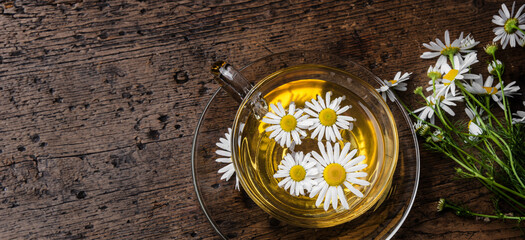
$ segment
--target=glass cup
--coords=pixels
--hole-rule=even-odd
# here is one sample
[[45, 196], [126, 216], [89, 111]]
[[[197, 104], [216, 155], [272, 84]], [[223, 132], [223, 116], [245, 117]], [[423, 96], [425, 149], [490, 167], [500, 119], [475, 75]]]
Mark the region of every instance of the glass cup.
[[[271, 55], [259, 60], [238, 71], [225, 62], [218, 62], [212, 69], [218, 80], [227, 92], [240, 102], [234, 121], [231, 142], [233, 163], [242, 187], [247, 194], [259, 207], [272, 216], [284, 222], [301, 227], [314, 228], [323, 228], [342, 224], [358, 217], [373, 207], [377, 208], [385, 198], [390, 189], [398, 158], [398, 135], [395, 121], [388, 107], [380, 95], [365, 81], [378, 80], [375, 76], [367, 70], [354, 63], [329, 54], [311, 51], [294, 51]], [[343, 100], [342, 105], [348, 100], [354, 99], [350, 112], [357, 112], [373, 121], [364, 121], [358, 117], [353, 130], [341, 130], [341, 136], [361, 153], [366, 155], [367, 171], [368, 175], [365, 179], [372, 184], [367, 187], [358, 187], [365, 197], [358, 198], [349, 191], [345, 192], [350, 209], [343, 209], [340, 203], [337, 209], [330, 208], [326, 211], [320, 206], [314, 207], [316, 199], [307, 196], [293, 197], [277, 186], [278, 180], [273, 177], [281, 158], [288, 153], [300, 150], [318, 150], [316, 142], [307, 140], [301, 146], [281, 147], [277, 143], [270, 141], [261, 142], [261, 136], [267, 134], [258, 122], [269, 111], [268, 105], [280, 101], [286, 109], [292, 99], [300, 107], [305, 107], [303, 103], [319, 95], [323, 96], [328, 90], [354, 96]], [[276, 98], [271, 98], [280, 89], [281, 94]]]

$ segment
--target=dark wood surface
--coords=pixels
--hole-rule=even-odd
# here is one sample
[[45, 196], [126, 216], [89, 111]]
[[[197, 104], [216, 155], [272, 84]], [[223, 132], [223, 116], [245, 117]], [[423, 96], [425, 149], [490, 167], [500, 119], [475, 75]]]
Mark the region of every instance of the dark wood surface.
[[[500, 6], [501, 1], [299, 1], [145, 1], [19, 0], [0, 3], [0, 239], [218, 239], [198, 205], [191, 178], [191, 143], [194, 129], [207, 101], [218, 87], [207, 70], [215, 60], [224, 59], [238, 66], [272, 53], [298, 49], [316, 49], [353, 59], [382, 78], [392, 78], [396, 71], [414, 72], [409, 92], [402, 98], [415, 106], [416, 102], [410, 91], [426, 82], [425, 71], [434, 62], [418, 58], [425, 50], [421, 44], [437, 37], [442, 39], [444, 30], [449, 29], [453, 38], [462, 31], [473, 34], [476, 40], [482, 41], [478, 51], [494, 37], [491, 19]], [[452, 212], [436, 213], [436, 203], [440, 197], [446, 197], [485, 212], [491, 213], [491, 195], [473, 180], [456, 180], [452, 161], [423, 149], [421, 159], [421, 179], [415, 204], [405, 223], [396, 235], [396, 239], [497, 239], [520, 238], [520, 231], [513, 222], [494, 221], [488, 222], [455, 216]], [[500, 58], [507, 63], [505, 76], [524, 86], [525, 52], [521, 47], [504, 51]], [[479, 69], [483, 69], [487, 57], [480, 53]]]

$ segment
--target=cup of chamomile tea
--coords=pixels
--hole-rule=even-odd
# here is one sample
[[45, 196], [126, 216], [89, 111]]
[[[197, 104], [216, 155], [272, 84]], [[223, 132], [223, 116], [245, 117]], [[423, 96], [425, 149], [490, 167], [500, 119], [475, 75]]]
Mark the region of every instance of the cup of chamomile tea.
[[386, 197], [389, 192], [398, 157], [399, 143], [397, 130], [393, 115], [384, 100], [368, 82], [379, 79], [366, 69], [352, 62], [327, 53], [311, 51], [292, 51], [271, 55], [256, 61], [239, 70], [222, 60], [212, 66], [212, 73], [227, 92], [240, 102], [232, 127], [231, 154], [236, 173], [245, 192], [257, 205], [273, 217], [290, 224], [310, 228], [326, 228], [350, 221], [369, 211], [373, 211]]

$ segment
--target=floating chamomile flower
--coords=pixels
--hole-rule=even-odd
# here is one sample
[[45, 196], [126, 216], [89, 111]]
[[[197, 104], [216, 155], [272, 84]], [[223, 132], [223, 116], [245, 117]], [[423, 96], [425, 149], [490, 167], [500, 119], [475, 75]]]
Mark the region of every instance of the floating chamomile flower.
[[286, 146], [291, 148], [292, 143], [297, 144], [301, 144], [301, 137], [307, 136], [306, 132], [303, 130], [309, 127], [311, 123], [307, 120], [309, 115], [303, 115], [303, 110], [299, 109], [298, 108], [296, 112], [295, 102], [291, 102], [288, 109], [288, 114], [285, 110], [280, 102], [277, 102], [277, 106], [273, 104], [270, 104], [270, 108], [276, 113], [268, 112], [262, 120], [265, 124], [266, 123], [271, 125], [264, 130], [267, 132], [272, 132], [269, 137], [271, 139], [275, 139], [282, 147]]
[[482, 113], [478, 111], [477, 115], [473, 110], [469, 108], [465, 108], [465, 111], [470, 120], [467, 126], [471, 135], [476, 135], [474, 136], [469, 136], [469, 138], [472, 142], [478, 138], [474, 137], [480, 135], [484, 132], [483, 131], [479, 125], [481, 120], [475, 116]]
[[[440, 82], [435, 86], [437, 94], [435, 95], [442, 95], [446, 96], [449, 94], [456, 95], [456, 80], [470, 79], [474, 79], [478, 78], [478, 75], [468, 73], [471, 65], [478, 62], [476, 53], [471, 53], [466, 55], [464, 60], [461, 56], [454, 56], [454, 67], [452, 68], [446, 63], [442, 66], [441, 71], [445, 74], [442, 78]], [[427, 90], [432, 89], [434, 86], [430, 86]], [[431, 84], [433, 82], [428, 82]]]
[[[512, 114], [512, 115], [517, 117], [518, 118], [513, 118], [512, 121], [513, 124], [520, 123], [522, 124], [525, 123], [525, 111], [517, 111], [517, 112]], [[525, 101], [524, 100], [523, 105], [525, 105]]]
[[350, 209], [343, 189], [345, 185], [353, 194], [361, 198], [365, 196], [352, 185], [354, 184], [364, 186], [371, 185], [367, 180], [359, 179], [367, 176], [367, 172], [358, 172], [368, 166], [365, 164], [357, 164], [364, 160], [365, 156], [353, 157], [357, 154], [357, 149], [350, 151], [350, 143], [346, 143], [341, 151], [338, 142], [333, 147], [331, 142], [326, 142], [326, 150], [322, 142], [318, 142], [320, 154], [314, 151], [312, 153], [313, 158], [317, 161], [317, 165], [320, 173], [315, 180], [316, 184], [308, 196], [312, 198], [318, 194], [316, 204], [318, 208], [324, 201], [324, 210], [327, 211], [331, 203], [333, 208], [336, 209], [340, 200], [343, 208]]
[[293, 196], [305, 195], [305, 191], [308, 193], [315, 184], [313, 177], [319, 173], [316, 167], [316, 163], [311, 157], [310, 152], [305, 155], [301, 152], [297, 152], [293, 154], [288, 153], [283, 159], [278, 167], [280, 169], [273, 175], [275, 179], [276, 178], [285, 178], [278, 183], [279, 187], [283, 188], [287, 191], [289, 190], [290, 194]]
[[439, 104], [440, 108], [452, 116], [455, 115], [454, 111], [449, 107], [458, 105], [454, 102], [459, 102], [463, 101], [464, 96], [437, 96], [431, 95], [426, 98], [427, 105], [415, 110], [414, 113], [419, 113], [418, 117], [423, 120], [429, 120], [433, 125], [435, 121], [434, 116], [435, 110], [435, 106]]
[[472, 48], [478, 44], [479, 42], [474, 41], [469, 35], [467, 40], [463, 38], [463, 31], [460, 35], [458, 39], [455, 39], [451, 44], [450, 39], [449, 32], [450, 31], [446, 30], [444, 35], [445, 39], [445, 45], [441, 40], [436, 37], [436, 42], [432, 42], [432, 41], [428, 44], [424, 43], [423, 46], [433, 51], [429, 52], [424, 52], [420, 57], [424, 59], [428, 59], [433, 58], [439, 56], [438, 60], [436, 64], [436, 68], [439, 68], [446, 63], [449, 56], [456, 56], [462, 53], [468, 53], [473, 52]]
[[406, 85], [407, 87], [407, 83], [404, 82], [408, 80], [409, 80], [409, 75], [410, 77], [411, 73], [405, 73], [401, 75], [402, 72], [397, 72], [393, 80], [382, 80], [385, 85], [380, 87], [380, 88], [375, 90], [382, 94], [382, 96], [385, 101], [387, 101], [387, 96], [393, 103], [395, 100], [395, 98], [392, 92], [387, 90], [391, 89], [394, 89], [400, 91], [405, 91], [407, 90]]
[[324, 137], [329, 141], [335, 141], [343, 139], [342, 138], [338, 128], [351, 130], [354, 127], [352, 122], [356, 120], [351, 117], [341, 115], [352, 107], [348, 105], [340, 108], [340, 104], [344, 99], [344, 97], [339, 97], [330, 102], [330, 99], [332, 92], [326, 92], [326, 99], [324, 99], [318, 95], [317, 99], [312, 99], [311, 102], [305, 102], [307, 107], [304, 111], [310, 116], [309, 120], [312, 124], [309, 130], [315, 129], [312, 133], [311, 138], [314, 139], [317, 135], [320, 142]]
[[[223, 139], [222, 136], [216, 144], [220, 149], [216, 150], [217, 155], [221, 156], [214, 161], [222, 163], [227, 163], [227, 165], [218, 170], [219, 174], [223, 173], [221, 180], [228, 181], [232, 176], [235, 172], [235, 169], [233, 165], [231, 151], [231, 139], [232, 129], [228, 127], [228, 131]], [[239, 180], [236, 175], [236, 183], [235, 188], [239, 191]]]
[[493, 31], [496, 36], [492, 41], [496, 42], [501, 39], [502, 50], [503, 48], [504, 50], [508, 43], [511, 47], [515, 47], [517, 43], [523, 46], [525, 43], [525, 34], [518, 29], [525, 29], [525, 13], [521, 14], [525, 6], [523, 4], [514, 15], [515, 1], [512, 6], [512, 10], [510, 12], [504, 3], [499, 11], [499, 15], [493, 15], [492, 22], [500, 27], [495, 27]]

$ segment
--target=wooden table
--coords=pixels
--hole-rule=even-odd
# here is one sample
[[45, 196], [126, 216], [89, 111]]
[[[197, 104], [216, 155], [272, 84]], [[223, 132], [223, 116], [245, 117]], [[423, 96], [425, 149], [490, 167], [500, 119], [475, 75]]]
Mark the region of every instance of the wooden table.
[[[117, 1], [49, 0], [1, 1], [0, 8], [0, 185], [0, 239], [218, 239], [198, 205], [192, 184], [190, 156], [194, 128], [207, 101], [218, 86], [208, 71], [211, 63], [221, 58], [239, 66], [269, 54], [296, 49], [316, 49], [353, 59], [382, 78], [391, 79], [397, 71], [414, 72], [409, 90], [402, 98], [416, 107], [416, 100], [411, 92], [415, 87], [426, 83], [426, 70], [433, 61], [418, 58], [425, 50], [421, 44], [440, 37], [447, 28], [454, 39], [463, 30], [481, 41], [479, 69], [484, 69], [486, 58], [481, 48], [494, 37], [491, 19], [500, 7], [501, 1], [365, 1], [361, 2], [327, 1], [185, 1], [176, 2], [139, 0]], [[423, 149], [421, 159], [421, 178], [416, 201], [408, 218], [396, 236], [397, 239], [486, 239], [519, 238], [521, 234], [513, 222], [494, 221], [486, 222], [457, 216], [450, 212], [436, 213], [436, 203], [440, 197], [446, 197], [482, 211], [491, 212], [491, 195], [474, 180], [455, 179], [454, 162]], [[506, 63], [506, 76], [524, 86], [525, 51], [521, 48], [506, 49], [500, 56]]]

